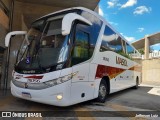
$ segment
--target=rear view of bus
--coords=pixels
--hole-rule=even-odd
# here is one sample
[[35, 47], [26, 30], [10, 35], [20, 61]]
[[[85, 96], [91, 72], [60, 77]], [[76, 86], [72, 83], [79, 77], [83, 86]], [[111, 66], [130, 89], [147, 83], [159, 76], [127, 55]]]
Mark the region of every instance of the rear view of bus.
[[[96, 13], [92, 11], [85, 8], [78, 7], [64, 10], [49, 14], [40, 18], [32, 23], [31, 27], [26, 34], [26, 32], [12, 32], [7, 35], [5, 42], [7, 47], [10, 40], [11, 35], [18, 35], [25, 34], [25, 38], [23, 41], [18, 53], [13, 74], [13, 78], [11, 81], [11, 92], [13, 96], [28, 100], [52, 105], [59, 106], [67, 106], [71, 105], [96, 98], [100, 102], [105, 102], [108, 94], [113, 92], [137, 85], [135, 77], [132, 77], [136, 74], [129, 68], [135, 66], [135, 62], [132, 62], [132, 60], [112, 51], [102, 52], [100, 50], [102, 39], [107, 22]], [[122, 75], [128, 76], [127, 81], [125, 84], [125, 87], [118, 87], [120, 81], [116, 81], [116, 77], [109, 76], [112, 70], [114, 70], [109, 68], [117, 68], [121, 70]], [[127, 65], [117, 65], [116, 62], [117, 57], [115, 56], [119, 56]], [[110, 43], [109, 39], [112, 37], [107, 37], [106, 41], [107, 39]], [[135, 76], [140, 78], [139, 73]], [[131, 81], [133, 84], [127, 84]], [[122, 69], [126, 71], [128, 72], [123, 72]], [[115, 43], [113, 41], [113, 46]], [[133, 78], [132, 80], [128, 79]], [[116, 88], [117, 90], [112, 89]], [[116, 75], [119, 77], [117, 73]]]

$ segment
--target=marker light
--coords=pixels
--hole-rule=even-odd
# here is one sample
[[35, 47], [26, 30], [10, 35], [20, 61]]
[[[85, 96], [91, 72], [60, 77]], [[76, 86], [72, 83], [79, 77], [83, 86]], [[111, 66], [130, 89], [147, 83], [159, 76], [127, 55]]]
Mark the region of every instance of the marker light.
[[60, 100], [64, 97], [60, 94], [56, 96], [58, 100]]

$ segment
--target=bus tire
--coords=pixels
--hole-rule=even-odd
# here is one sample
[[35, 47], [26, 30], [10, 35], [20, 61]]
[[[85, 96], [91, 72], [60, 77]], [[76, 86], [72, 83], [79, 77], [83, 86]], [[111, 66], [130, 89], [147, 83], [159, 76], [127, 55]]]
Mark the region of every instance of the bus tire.
[[99, 88], [97, 100], [97, 102], [104, 103], [106, 100], [108, 94], [107, 85], [106, 81], [102, 79], [100, 83]]
[[134, 89], [138, 89], [139, 82], [139, 78], [137, 76], [136, 81], [136, 86], [135, 84]]

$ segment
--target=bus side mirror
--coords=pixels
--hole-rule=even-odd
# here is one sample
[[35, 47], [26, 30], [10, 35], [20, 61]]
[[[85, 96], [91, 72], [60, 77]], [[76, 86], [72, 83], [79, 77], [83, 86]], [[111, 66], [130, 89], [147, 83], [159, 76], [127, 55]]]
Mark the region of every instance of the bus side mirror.
[[63, 17], [62, 24], [62, 35], [68, 35], [70, 33], [72, 24], [74, 20], [78, 20], [83, 22], [89, 25], [92, 25], [92, 23], [85, 18], [75, 13], [69, 13]]
[[27, 32], [25, 31], [12, 31], [14, 32], [10, 32], [6, 35], [5, 40], [5, 46], [8, 47], [10, 42], [11, 37], [15, 36], [16, 35], [26, 35]]

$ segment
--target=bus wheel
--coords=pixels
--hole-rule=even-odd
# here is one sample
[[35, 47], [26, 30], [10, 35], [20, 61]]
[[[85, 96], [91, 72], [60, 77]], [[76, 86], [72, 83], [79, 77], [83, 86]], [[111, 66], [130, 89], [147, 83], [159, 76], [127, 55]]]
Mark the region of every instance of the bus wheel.
[[107, 88], [107, 84], [106, 84], [105, 80], [102, 80], [99, 87], [99, 91], [97, 101], [103, 103], [105, 102], [108, 94]]

